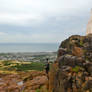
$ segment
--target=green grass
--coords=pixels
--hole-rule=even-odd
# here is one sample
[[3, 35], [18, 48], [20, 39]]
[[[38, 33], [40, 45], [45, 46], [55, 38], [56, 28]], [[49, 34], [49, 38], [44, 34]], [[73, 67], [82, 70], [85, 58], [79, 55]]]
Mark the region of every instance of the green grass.
[[40, 89], [37, 89], [36, 92], [40, 92]]
[[12, 66], [9, 68], [15, 69], [17, 71], [24, 71], [33, 70], [37, 70], [41, 71], [44, 70], [44, 64], [40, 62], [33, 62], [29, 64], [18, 64], [14, 66]]
[[13, 64], [9, 61], [3, 61], [3, 65], [6, 66]]
[[25, 71], [34, 70], [43, 71], [44, 69], [44, 63], [42, 62], [31, 62], [25, 63], [27, 62], [22, 62], [18, 63], [10, 61], [3, 61], [0, 65], [0, 70], [6, 71], [4, 70], [8, 71], [6, 70], [11, 71]]

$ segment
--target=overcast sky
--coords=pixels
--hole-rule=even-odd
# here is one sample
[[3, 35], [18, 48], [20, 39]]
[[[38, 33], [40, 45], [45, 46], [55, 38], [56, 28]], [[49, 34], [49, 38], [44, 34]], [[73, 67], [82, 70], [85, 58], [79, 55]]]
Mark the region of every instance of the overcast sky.
[[71, 35], [77, 34], [81, 35], [85, 35], [86, 27], [87, 24], [90, 16], [90, 11], [92, 7], [92, 0], [0, 0], [0, 43], [5, 43], [5, 42], [9, 43], [13, 42], [20, 43], [56, 43], [60, 42], [65, 39]]

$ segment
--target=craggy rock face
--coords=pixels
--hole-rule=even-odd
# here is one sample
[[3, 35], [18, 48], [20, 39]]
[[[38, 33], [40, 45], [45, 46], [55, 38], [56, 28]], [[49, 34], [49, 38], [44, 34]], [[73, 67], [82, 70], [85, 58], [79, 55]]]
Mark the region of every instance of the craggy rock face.
[[61, 56], [66, 54], [67, 53], [66, 49], [60, 48], [59, 47], [58, 54], [58, 58]]
[[85, 47], [84, 48], [85, 52], [85, 55], [86, 59], [90, 60], [92, 63], [92, 35], [88, 35], [90, 36], [85, 37], [84, 41], [85, 45], [84, 43]]
[[63, 55], [65, 56], [61, 56], [58, 62], [59, 64], [59, 68], [61, 68], [63, 66], [69, 66], [74, 67], [79, 66], [83, 66], [83, 64], [84, 60], [80, 57], [78, 57], [70, 55]]
[[67, 49], [67, 52], [72, 55], [79, 56], [84, 56], [87, 61], [88, 59], [91, 63], [92, 59], [92, 35], [91, 34], [87, 36], [83, 36], [75, 35], [70, 37], [61, 43], [60, 48]]
[[81, 36], [75, 35], [76, 36], [72, 36], [67, 39], [61, 43], [60, 47], [59, 47], [57, 63], [58, 63], [58, 69], [56, 75], [55, 74], [54, 85], [53, 92], [92, 92], [92, 35], [85, 36]]

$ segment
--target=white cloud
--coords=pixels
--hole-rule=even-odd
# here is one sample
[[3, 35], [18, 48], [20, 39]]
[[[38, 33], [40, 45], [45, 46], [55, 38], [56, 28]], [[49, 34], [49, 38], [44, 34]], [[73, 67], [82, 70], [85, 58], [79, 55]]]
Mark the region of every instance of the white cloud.
[[[0, 32], [0, 42], [59, 42], [64, 39], [70, 35], [75, 33], [75, 34], [79, 33], [81, 34], [80, 30], [84, 29], [83, 28], [86, 29], [86, 27], [84, 28], [84, 24], [86, 24], [86, 18], [88, 18], [90, 10], [92, 7], [92, 0], [0, 0], [0, 30], [4, 32]], [[84, 17], [85, 19], [85, 20], [83, 19]], [[78, 20], [77, 18], [78, 16]], [[22, 28], [21, 26], [22, 24]], [[85, 17], [86, 16], [88, 17]], [[47, 32], [44, 32], [45, 31]]]
[[4, 32], [0, 32], [0, 36], [3, 36], [7, 34]]
[[[40, 16], [28, 14], [19, 14], [5, 13], [1, 13], [0, 16], [0, 24], [3, 24], [1, 23], [6, 24], [10, 24], [21, 25], [25, 26], [23, 25], [30, 25], [28, 24], [34, 25], [34, 23], [35, 21], [35, 25], [37, 22], [38, 24], [40, 20], [40, 22], [43, 21], [43, 18]], [[30, 19], [30, 24], [29, 22]]]
[[[48, 17], [55, 16], [64, 16], [75, 15], [79, 15], [83, 13], [85, 11], [90, 10], [90, 9], [92, 5], [92, 0], [1, 0], [0, 3], [0, 23], [13, 24], [22, 25], [26, 25], [24, 24], [28, 25], [29, 24], [33, 25], [41, 23], [39, 22], [44, 22]], [[30, 23], [29, 21], [30, 19]]]

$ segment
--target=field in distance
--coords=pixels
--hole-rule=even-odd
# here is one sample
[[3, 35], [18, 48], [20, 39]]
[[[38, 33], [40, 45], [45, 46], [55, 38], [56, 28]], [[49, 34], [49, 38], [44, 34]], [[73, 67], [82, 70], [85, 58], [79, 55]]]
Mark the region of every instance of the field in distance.
[[15, 73], [19, 71], [23, 72], [21, 71], [27, 71], [34, 70], [43, 71], [44, 69], [44, 67], [45, 63], [43, 62], [27, 62], [13, 61], [0, 61], [0, 72], [3, 73], [14, 73], [15, 71]]

